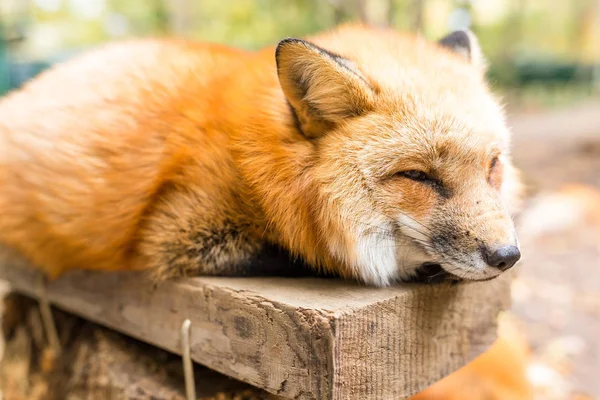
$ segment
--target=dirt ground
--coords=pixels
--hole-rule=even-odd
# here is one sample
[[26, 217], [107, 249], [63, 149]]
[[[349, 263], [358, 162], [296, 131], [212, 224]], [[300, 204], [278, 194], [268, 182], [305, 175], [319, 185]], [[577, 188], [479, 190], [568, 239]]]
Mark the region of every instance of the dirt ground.
[[538, 399], [600, 399], [600, 294], [600, 102], [541, 117], [537, 116], [515, 117], [511, 120], [515, 134], [514, 141], [514, 160], [522, 170], [531, 196], [527, 202], [525, 211], [518, 220], [523, 257], [520, 267], [520, 276], [513, 285], [513, 311], [519, 319], [533, 349], [533, 362], [530, 368], [530, 379], [538, 386]]

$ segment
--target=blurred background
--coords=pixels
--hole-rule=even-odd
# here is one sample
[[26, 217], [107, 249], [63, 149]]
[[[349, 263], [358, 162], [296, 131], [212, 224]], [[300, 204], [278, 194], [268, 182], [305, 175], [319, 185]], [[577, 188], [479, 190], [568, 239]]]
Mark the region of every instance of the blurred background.
[[307, 35], [347, 21], [361, 20], [370, 24], [415, 31], [432, 38], [440, 37], [450, 29], [469, 27], [477, 33], [491, 66], [490, 77], [496, 89], [512, 96], [510, 104], [529, 108], [568, 104], [596, 95], [600, 89], [600, 29], [598, 0], [360, 0], [30, 0], [0, 0], [0, 93], [16, 86], [53, 63], [102, 42], [134, 36], [180, 36], [229, 44], [251, 49], [273, 44], [283, 37]]
[[600, 0], [228, 0], [0, 0], [0, 94], [15, 88], [53, 64], [103, 42], [135, 36], [178, 36], [229, 44], [251, 49], [274, 44], [283, 37], [307, 35], [347, 21], [360, 20], [369, 24], [413, 31], [435, 40], [453, 29], [469, 27], [477, 34], [490, 65], [489, 78], [493, 90], [504, 98], [514, 136], [514, 156], [528, 186], [524, 211], [518, 220], [524, 256], [513, 289], [513, 316], [532, 349], [529, 376], [539, 399], [600, 399]]

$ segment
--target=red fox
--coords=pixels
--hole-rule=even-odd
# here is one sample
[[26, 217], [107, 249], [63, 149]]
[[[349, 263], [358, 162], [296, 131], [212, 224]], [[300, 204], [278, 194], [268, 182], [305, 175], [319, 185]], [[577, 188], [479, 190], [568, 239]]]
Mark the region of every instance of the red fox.
[[0, 101], [0, 243], [17, 250], [53, 278], [73, 268], [104, 270], [148, 268], [159, 279], [195, 274], [224, 275], [246, 274], [254, 259], [267, 248], [281, 248], [317, 270], [379, 286], [413, 278], [425, 269], [457, 279], [490, 280], [515, 264], [520, 255], [511, 215], [518, 203], [519, 179], [510, 157], [509, 135], [502, 108], [485, 84], [485, 64], [475, 36], [469, 31], [455, 31], [436, 43], [391, 30], [349, 25], [306, 39], [284, 39], [275, 47], [253, 53], [217, 45], [177, 40], [135, 40], [112, 44], [58, 65]]

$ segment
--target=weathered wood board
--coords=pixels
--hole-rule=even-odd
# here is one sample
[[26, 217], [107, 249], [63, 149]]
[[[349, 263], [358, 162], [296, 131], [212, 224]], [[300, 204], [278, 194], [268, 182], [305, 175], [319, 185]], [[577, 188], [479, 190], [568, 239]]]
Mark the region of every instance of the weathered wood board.
[[[509, 304], [509, 275], [490, 282], [449, 285], [404, 285], [381, 289], [363, 287], [351, 282], [311, 278], [227, 278], [201, 277], [154, 285], [138, 273], [99, 273], [76, 270], [50, 283], [47, 291], [50, 301], [60, 308], [175, 353], [180, 353], [179, 328], [186, 318], [191, 319], [191, 352], [194, 360], [215, 370], [286, 398], [319, 399], [400, 399], [410, 396], [457, 369], [485, 350], [496, 338], [496, 315]], [[0, 262], [0, 279], [8, 280], [16, 291], [37, 297], [37, 272], [23, 266]]]
[[[0, 301], [3, 314], [1, 327], [5, 343], [0, 362], [0, 391], [4, 400], [186, 400], [184, 375], [181, 360], [178, 356], [55, 308], [53, 315], [63, 343], [67, 343], [58, 359], [46, 341], [41, 315], [36, 301], [23, 295], [12, 292]], [[196, 364], [194, 371], [197, 400], [283, 400], [280, 396], [270, 395], [261, 390]]]

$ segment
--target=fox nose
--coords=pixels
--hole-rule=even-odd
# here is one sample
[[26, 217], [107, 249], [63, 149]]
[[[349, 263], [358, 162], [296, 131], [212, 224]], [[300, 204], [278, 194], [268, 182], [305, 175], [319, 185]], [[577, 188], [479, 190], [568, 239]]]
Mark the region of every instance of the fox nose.
[[510, 268], [520, 259], [521, 255], [519, 248], [513, 245], [505, 245], [491, 249], [486, 246], [483, 250], [483, 257], [486, 263], [491, 267], [497, 268], [504, 271]]

